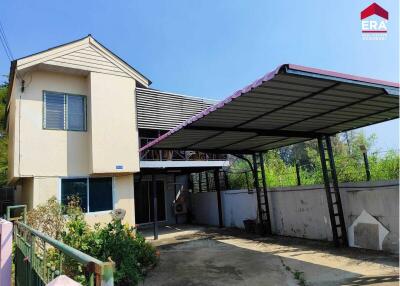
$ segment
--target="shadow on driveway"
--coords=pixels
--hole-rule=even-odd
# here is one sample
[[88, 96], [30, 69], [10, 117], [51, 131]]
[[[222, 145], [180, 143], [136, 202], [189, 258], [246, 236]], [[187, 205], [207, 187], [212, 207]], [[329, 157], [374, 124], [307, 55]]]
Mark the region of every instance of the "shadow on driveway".
[[[302, 239], [274, 236], [266, 238], [246, 234], [240, 230], [208, 228], [193, 226], [175, 226], [161, 231], [160, 240], [151, 242], [160, 249], [161, 257], [159, 265], [147, 275], [143, 285], [190, 285], [194, 286], [209, 285], [386, 285], [398, 285], [398, 260], [396, 256], [380, 252], [349, 248], [335, 248], [328, 242], [315, 241]], [[144, 230], [145, 236], [150, 235]]]

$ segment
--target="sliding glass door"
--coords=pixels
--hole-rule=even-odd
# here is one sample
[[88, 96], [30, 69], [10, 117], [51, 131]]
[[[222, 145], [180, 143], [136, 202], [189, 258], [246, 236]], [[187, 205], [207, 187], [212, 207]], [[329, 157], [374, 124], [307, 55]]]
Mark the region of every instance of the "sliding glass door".
[[[152, 197], [152, 185], [153, 185], [151, 181], [141, 181], [139, 182], [135, 182], [135, 218], [136, 224], [150, 223], [154, 221], [154, 211]], [[156, 183], [157, 209], [157, 215], [158, 221], [165, 221], [166, 217], [165, 210], [165, 200], [164, 181], [158, 180]]]

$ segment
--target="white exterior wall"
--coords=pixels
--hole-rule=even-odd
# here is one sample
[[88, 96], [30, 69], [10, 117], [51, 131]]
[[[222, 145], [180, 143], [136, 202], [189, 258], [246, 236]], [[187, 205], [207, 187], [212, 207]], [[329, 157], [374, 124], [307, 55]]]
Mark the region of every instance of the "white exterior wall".
[[[322, 185], [302, 186], [279, 188], [272, 188], [268, 195], [271, 214], [272, 230], [274, 234], [322, 240], [332, 240], [332, 235], [325, 191]], [[399, 181], [385, 181], [383, 182], [372, 182], [346, 183], [340, 184], [340, 191], [347, 229], [364, 210], [380, 222], [389, 232], [383, 241], [382, 248], [387, 251], [398, 252], [399, 242]], [[224, 226], [244, 228], [243, 219], [257, 219], [257, 201], [255, 191], [249, 194], [247, 190], [229, 190], [221, 192]], [[197, 223], [218, 226], [218, 213], [216, 192], [192, 193], [192, 202], [194, 215]]]

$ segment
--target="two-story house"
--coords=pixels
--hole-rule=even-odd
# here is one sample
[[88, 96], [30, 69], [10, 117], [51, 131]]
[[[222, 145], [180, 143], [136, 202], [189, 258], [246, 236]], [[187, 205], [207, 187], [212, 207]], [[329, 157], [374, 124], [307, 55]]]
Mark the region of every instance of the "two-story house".
[[[212, 168], [218, 168], [226, 164], [224, 157], [211, 157], [207, 154], [173, 151], [139, 153], [139, 147], [214, 103], [207, 100], [157, 91], [149, 88], [151, 81], [90, 36], [16, 60], [11, 63], [7, 112], [7, 127], [9, 139], [9, 183], [16, 186], [15, 202], [27, 204], [30, 209], [54, 196], [62, 203], [66, 203], [71, 195], [78, 195], [87, 220], [92, 223], [109, 221], [109, 211], [120, 207], [126, 210], [125, 221], [131, 224], [151, 222], [153, 210], [150, 201], [151, 178], [157, 180], [158, 216], [160, 221], [175, 222], [176, 218], [172, 206], [178, 185], [182, 188], [188, 188], [188, 174]], [[145, 174], [157, 174], [150, 177]]]

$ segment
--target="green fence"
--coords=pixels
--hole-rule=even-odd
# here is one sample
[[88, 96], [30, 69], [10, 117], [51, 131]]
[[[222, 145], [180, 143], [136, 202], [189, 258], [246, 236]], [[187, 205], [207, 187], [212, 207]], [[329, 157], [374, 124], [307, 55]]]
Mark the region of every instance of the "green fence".
[[[7, 208], [7, 219], [14, 222], [14, 238], [15, 246], [14, 253], [15, 275], [15, 286], [37, 286], [45, 285], [58, 276], [62, 274], [68, 275], [69, 269], [64, 263], [66, 261], [73, 262], [74, 267], [82, 267], [85, 271], [83, 284], [91, 286], [113, 286], [113, 263], [109, 262], [103, 262], [46, 235], [32, 228], [26, 224], [26, 205], [12, 206]], [[20, 211], [20, 215], [13, 217], [11, 211]]]

